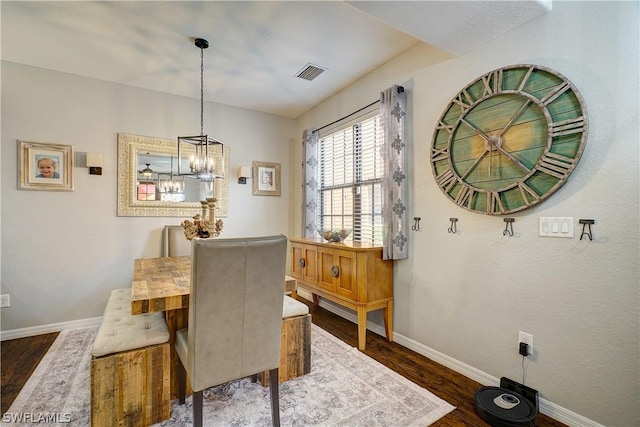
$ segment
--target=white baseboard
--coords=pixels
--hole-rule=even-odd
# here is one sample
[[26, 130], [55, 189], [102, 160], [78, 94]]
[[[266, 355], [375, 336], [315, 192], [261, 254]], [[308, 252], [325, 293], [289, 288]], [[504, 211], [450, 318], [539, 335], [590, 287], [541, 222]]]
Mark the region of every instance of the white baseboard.
[[[499, 386], [500, 380], [497, 378], [433, 349], [394, 332], [394, 339], [393, 341], [418, 353], [465, 376], [478, 382], [484, 386]], [[600, 424], [556, 404], [543, 398], [539, 398], [539, 412], [546, 415], [554, 419], [570, 426], [581, 427], [605, 427]], [[384, 331], [382, 327], [376, 328], [382, 330], [380, 334], [384, 336]]]
[[[465, 376], [485, 386], [498, 386], [500, 381], [495, 377], [422, 344], [393, 331], [393, 341]], [[604, 426], [578, 414], [551, 402], [543, 398], [539, 398], [539, 411], [544, 414], [554, 419], [570, 426], [581, 427], [604, 427]], [[355, 312], [336, 305], [320, 298], [319, 306], [354, 323], [357, 323], [357, 317]], [[384, 327], [379, 325], [368, 322], [367, 329], [385, 337]], [[302, 289], [298, 289], [297, 294], [310, 301], [312, 300], [311, 294]]]
[[66, 329], [73, 329], [94, 326], [100, 325], [102, 321], [102, 316], [99, 317], [82, 319], [37, 326], [3, 331], [0, 331], [0, 341], [26, 337], [49, 333], [55, 332], [59, 332]]

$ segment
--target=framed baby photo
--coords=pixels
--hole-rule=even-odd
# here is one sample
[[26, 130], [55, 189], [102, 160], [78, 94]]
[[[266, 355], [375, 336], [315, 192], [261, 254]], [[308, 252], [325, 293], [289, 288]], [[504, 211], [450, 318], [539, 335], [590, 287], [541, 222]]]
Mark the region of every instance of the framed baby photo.
[[253, 195], [279, 196], [281, 195], [280, 172], [281, 167], [279, 163], [272, 163], [256, 161], [252, 161], [253, 189]]
[[73, 170], [74, 153], [73, 146], [49, 143], [39, 143], [33, 142], [19, 141], [19, 189], [24, 190], [57, 191], [73, 191], [74, 179], [73, 174]]

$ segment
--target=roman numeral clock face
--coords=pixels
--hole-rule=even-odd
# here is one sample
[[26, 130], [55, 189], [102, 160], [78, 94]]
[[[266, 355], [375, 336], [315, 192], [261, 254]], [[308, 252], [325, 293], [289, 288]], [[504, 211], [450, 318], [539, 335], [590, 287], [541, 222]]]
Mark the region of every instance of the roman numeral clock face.
[[576, 166], [583, 152], [587, 134], [587, 115], [583, 100], [576, 88], [563, 76], [547, 68], [531, 65], [516, 65], [495, 70], [478, 78], [460, 91], [446, 107], [435, 129], [431, 147], [430, 162], [437, 185], [451, 201], [468, 210], [489, 215], [509, 214], [528, 208], [547, 198], [562, 186]]

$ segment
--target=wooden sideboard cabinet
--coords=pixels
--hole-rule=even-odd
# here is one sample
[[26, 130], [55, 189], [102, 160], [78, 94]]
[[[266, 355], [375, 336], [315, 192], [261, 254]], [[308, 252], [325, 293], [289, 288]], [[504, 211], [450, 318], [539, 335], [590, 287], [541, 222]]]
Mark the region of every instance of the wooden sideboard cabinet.
[[351, 242], [341, 243], [329, 243], [319, 240], [291, 238], [290, 242], [291, 264], [291, 274], [298, 282], [298, 286], [312, 293], [314, 305], [318, 305], [318, 296], [353, 310], [357, 312], [358, 338], [358, 349], [364, 351], [366, 343], [366, 330], [367, 312], [382, 309], [384, 320], [386, 336], [389, 341], [393, 341], [393, 260], [382, 260], [382, 247]]

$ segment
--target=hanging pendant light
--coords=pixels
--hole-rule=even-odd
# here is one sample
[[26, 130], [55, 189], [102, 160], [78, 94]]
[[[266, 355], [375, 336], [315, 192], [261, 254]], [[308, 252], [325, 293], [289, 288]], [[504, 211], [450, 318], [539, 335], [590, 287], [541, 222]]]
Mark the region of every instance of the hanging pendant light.
[[[224, 146], [221, 141], [211, 138], [204, 134], [203, 129], [204, 79], [203, 80], [204, 69], [203, 52], [209, 45], [207, 40], [200, 38], [196, 38], [194, 44], [200, 49], [201, 63], [201, 89], [200, 93], [201, 97], [200, 108], [200, 135], [196, 136], [178, 136], [178, 175], [182, 175], [196, 177], [205, 182], [212, 181], [216, 178], [224, 178], [223, 163]], [[189, 156], [189, 171], [183, 171], [181, 167], [182, 161], [182, 156], [187, 150], [187, 144], [191, 145], [192, 150]], [[215, 151], [220, 151], [219, 161], [216, 161]], [[221, 150], [214, 150], [218, 145]]]

